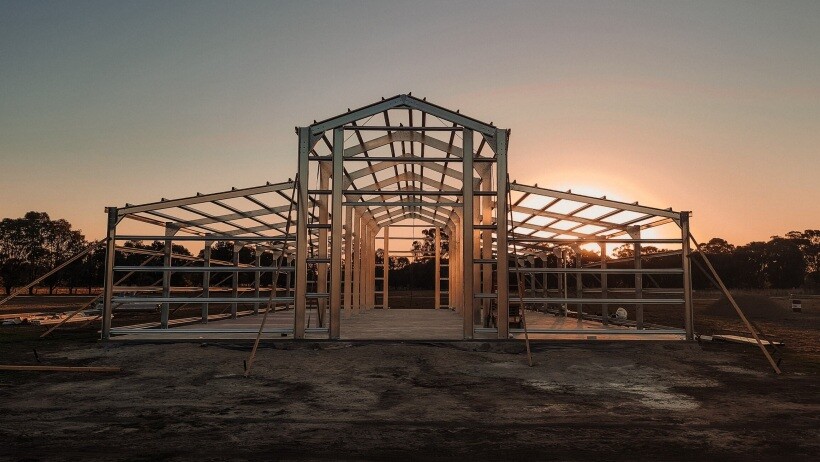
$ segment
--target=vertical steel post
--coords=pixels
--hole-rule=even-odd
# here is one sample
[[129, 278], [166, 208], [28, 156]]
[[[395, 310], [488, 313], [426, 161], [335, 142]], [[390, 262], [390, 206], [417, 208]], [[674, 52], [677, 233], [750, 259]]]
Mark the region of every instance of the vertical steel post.
[[353, 223], [353, 254], [352, 297], [352, 307], [356, 314], [360, 313], [361, 305], [361, 301], [360, 297], [361, 293], [361, 261], [362, 263], [361, 246], [362, 242], [361, 235], [361, 218], [358, 212], [354, 210]]
[[509, 287], [508, 242], [508, 214], [507, 205], [508, 191], [507, 150], [508, 134], [507, 130], [496, 129], [496, 179], [497, 183], [496, 187], [497, 193], [496, 199], [497, 243], [497, 290], [498, 320], [498, 338], [505, 339], [509, 337], [509, 299], [508, 295]]
[[305, 334], [305, 323], [307, 280], [307, 249], [310, 238], [307, 227], [308, 217], [309, 154], [310, 150], [310, 127], [299, 127], [298, 131], [299, 141], [299, 151], [297, 204], [296, 243], [295, 277], [294, 322], [294, 339], [303, 339]]
[[[163, 253], [163, 267], [170, 268], [172, 264], [172, 240], [167, 238], [164, 242]], [[163, 294], [163, 298], [167, 299], [170, 298], [171, 286], [171, 274], [170, 269], [165, 269], [162, 274]], [[160, 324], [162, 329], [167, 329], [170, 315], [170, 303], [167, 301], [162, 303], [161, 312], [161, 320]], [[179, 230], [169, 222], [165, 224], [165, 237], [170, 238]]]
[[384, 250], [383, 273], [383, 309], [389, 309], [389, 279], [390, 257], [389, 247], [390, 247], [389, 231], [390, 227], [386, 226], [384, 229]]
[[462, 231], [460, 225], [461, 221], [459, 218], [459, 208], [453, 211], [453, 220], [454, 224], [453, 229], [449, 237], [449, 256], [448, 279], [448, 291], [450, 307], [459, 314], [461, 313], [460, 296], [462, 292], [459, 278], [460, 272], [460, 266], [459, 261], [461, 256], [461, 252], [459, 242]]
[[[231, 294], [233, 299], [238, 301], [239, 295], [239, 271], [234, 271], [232, 278]], [[233, 248], [232, 263], [234, 268], [239, 268], [239, 258], [243, 245], [235, 241]], [[234, 319], [237, 317], [238, 303], [235, 301], [231, 305], [231, 318]]]
[[437, 225], [434, 229], [435, 235], [434, 241], [435, 251], [435, 265], [434, 288], [434, 309], [440, 309], [441, 287], [441, 263], [440, 240], [440, 229]]
[[[542, 297], [545, 299], [549, 297], [548, 286], [548, 279], [549, 273], [544, 272], [541, 277], [542, 277]], [[546, 254], [543, 254], [541, 260], [541, 268], [547, 268], [547, 258]], [[545, 300], [542, 306], [545, 313], [548, 308], [548, 302]]]
[[[482, 293], [481, 284], [481, 270], [484, 265], [480, 264], [473, 264], [472, 268], [473, 290], [474, 294]], [[473, 250], [472, 254], [474, 258], [482, 258], [481, 239], [480, 233], [474, 229], [473, 238]], [[473, 304], [473, 323], [481, 324], [480, 319], [483, 299], [474, 299]], [[481, 200], [479, 195], [479, 199], [473, 198], [473, 211], [472, 216], [475, 224], [476, 220], [480, 221], [481, 209]], [[479, 181], [474, 180], [474, 193], [476, 185], [481, 189]]]
[[[608, 299], [608, 274], [604, 272], [601, 275], [601, 299]], [[605, 271], [607, 268], [607, 247], [606, 243], [600, 243], [601, 254], [600, 259], [601, 269]], [[601, 304], [602, 315], [602, 324], [606, 326], [609, 321], [608, 304]]]
[[[328, 264], [320, 262], [317, 265], [317, 280], [315, 293], [328, 293]], [[318, 205], [319, 223], [323, 225], [329, 224], [328, 198], [328, 194], [318, 194]], [[323, 227], [318, 230], [318, 258], [325, 259], [328, 257], [328, 229]], [[317, 316], [318, 326], [323, 327], [327, 326], [327, 321], [325, 315], [327, 310], [328, 300], [320, 297], [317, 301]], [[326, 191], [329, 187], [329, 176], [326, 168], [319, 162], [319, 189]], [[335, 148], [333, 156], [335, 168]], [[335, 134], [338, 129], [334, 129], [334, 140]]]
[[[583, 298], [583, 275], [579, 271], [576, 275], [576, 297]], [[582, 267], [581, 257], [581, 251], [580, 247], [575, 247], [576, 261], [576, 268], [579, 269]], [[576, 315], [579, 322], [582, 320], [583, 314], [583, 303], [580, 302], [576, 304]]]
[[370, 309], [375, 309], [375, 237], [376, 231], [371, 227], [369, 227], [368, 252], [368, 266], [369, 270], [367, 279], [368, 283], [368, 289], [367, 293], [368, 299], [368, 305]]
[[370, 236], [368, 222], [362, 218], [362, 268], [360, 290], [361, 288], [360, 301], [363, 309], [366, 311], [370, 308], [369, 298], [370, 288], [370, 263], [369, 246]]
[[[208, 322], [209, 308], [209, 304], [207, 300], [210, 296], [210, 271], [204, 271], [202, 278], [202, 296], [205, 300], [201, 306], [201, 322], [206, 323]], [[203, 251], [204, 265], [205, 268], [210, 268], [211, 264], [212, 245], [212, 241], [206, 239]]]
[[[254, 273], [254, 298], [259, 299], [260, 297], [261, 268], [261, 259], [262, 251], [261, 247], [257, 245], [254, 249], [254, 257], [255, 255], [254, 263], [256, 270]], [[258, 315], [260, 303], [256, 301], [253, 305], [253, 311], [254, 315]]]
[[110, 335], [112, 316], [112, 302], [114, 279], [114, 272], [116, 245], [116, 228], [118, 221], [118, 211], [116, 207], [106, 207], [105, 212], [107, 213], [106, 244], [106, 252], [104, 282], [103, 310], [101, 336], [103, 340], [109, 339]]
[[[343, 163], [343, 154], [344, 134], [342, 128], [335, 128], [333, 134], [332, 171], [332, 190], [331, 269], [331, 274], [329, 335], [331, 339], [340, 339], [341, 295], [342, 283], [341, 279], [342, 269], [342, 228], [343, 224], [342, 209]], [[326, 250], [326, 237], [323, 245]]]
[[345, 237], [344, 248], [345, 252], [344, 275], [344, 307], [346, 317], [349, 318], [352, 313], [353, 289], [353, 236], [353, 207], [345, 207]]
[[[634, 268], [638, 270], [642, 269], [641, 252], [641, 244], [640, 240], [641, 236], [641, 231], [639, 226], [636, 226], [631, 229], [629, 233], [632, 238], [637, 240], [634, 245]], [[635, 298], [639, 299], [643, 298], [643, 279], [642, 274], [636, 272], [635, 277]], [[643, 304], [635, 304], [636, 314], [636, 329], [640, 330], [643, 329]]]
[[[492, 259], [492, 231], [488, 229], [484, 228], [481, 233], [481, 258], [487, 260]], [[481, 293], [492, 293], [493, 264], [481, 264], [481, 272], [482, 276], [481, 287]], [[481, 196], [481, 224], [486, 226], [492, 224], [492, 198], [489, 196]], [[484, 168], [481, 174], [481, 180], [480, 184], [482, 192], [487, 192], [492, 190], [491, 177], [492, 168], [490, 164], [484, 164]], [[491, 300], [486, 298], [481, 300], [481, 317], [480, 324], [487, 327], [490, 317], [490, 311], [492, 304]]]
[[683, 280], [684, 302], [684, 319], [686, 340], [694, 340], [694, 328], [693, 309], [692, 290], [691, 267], [690, 230], [689, 220], [691, 212], [685, 211], [680, 213], [680, 220], [682, 244], [682, 258]]
[[462, 313], [463, 321], [463, 339], [472, 339], [474, 330], [474, 280], [473, 276], [474, 260], [474, 187], [473, 146], [473, 131], [466, 128], [463, 132], [463, 192], [462, 201], [463, 205], [462, 236], [463, 268], [463, 301], [464, 305]]

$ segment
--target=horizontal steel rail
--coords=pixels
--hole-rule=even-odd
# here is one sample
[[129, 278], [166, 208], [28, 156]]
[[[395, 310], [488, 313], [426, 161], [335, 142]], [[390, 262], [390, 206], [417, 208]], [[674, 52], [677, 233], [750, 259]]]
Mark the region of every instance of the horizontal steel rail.
[[461, 207], [464, 205], [459, 202], [421, 202], [399, 201], [392, 202], [378, 201], [363, 201], [359, 202], [353, 201], [346, 201], [341, 204], [345, 206], [364, 207], [373, 206], [396, 207], [447, 207], [445, 206], [454, 207]]
[[127, 304], [166, 303], [201, 303], [205, 304], [228, 303], [266, 303], [270, 300], [274, 303], [290, 303], [294, 302], [294, 297], [193, 297], [116, 297], [112, 297], [112, 302], [117, 303]]
[[436, 131], [459, 132], [464, 129], [461, 127], [427, 126], [365, 126], [367, 125], [360, 126], [344, 126], [343, 129], [347, 131], [420, 131], [418, 132], [427, 131]]
[[296, 237], [283, 235], [279, 236], [247, 236], [225, 235], [205, 235], [201, 236], [187, 235], [168, 236], [160, 235], [118, 235], [113, 238], [118, 241], [143, 241], [147, 240], [156, 241], [193, 241], [197, 242], [214, 241], [249, 242], [256, 242], [260, 241], [265, 242], [296, 241]]
[[605, 299], [591, 298], [560, 298], [538, 297], [526, 297], [522, 298], [516, 297], [510, 297], [510, 302], [523, 303], [531, 303], [536, 304], [540, 303], [571, 304], [593, 304], [591, 305], [604, 304], [608, 305], [617, 304], [637, 304], [641, 305], [654, 304], [683, 304], [685, 300], [676, 298], [660, 299], [654, 299], [644, 298], [638, 299], [634, 298], [626, 299], [613, 299], [609, 298]]
[[254, 266], [220, 266], [198, 267], [192, 267], [188, 266], [184, 267], [148, 266], [116, 266], [112, 269], [116, 272], [162, 272], [185, 273], [201, 273], [205, 272], [218, 273], [243, 272], [254, 272], [269, 273], [277, 271], [295, 271], [295, 267], [270, 267], [262, 266], [258, 267]]
[[351, 190], [349, 191], [343, 191], [343, 195], [377, 195], [381, 196], [398, 195], [418, 195], [441, 196], [461, 196], [462, 194], [461, 190], [447, 191], [410, 190]]
[[[547, 329], [531, 328], [529, 327], [525, 330], [530, 334], [550, 334], [555, 335], [568, 334], [575, 335], [579, 334], [594, 335], [685, 335], [685, 330], [681, 329], [643, 329], [641, 330], [629, 328], [619, 329]], [[524, 333], [525, 329], [515, 328], [510, 328], [509, 333]]]
[[[614, 238], [610, 239], [602, 238], [585, 238], [573, 239], [545, 237], [539, 237], [533, 236], [531, 237], [510, 237], [509, 242], [522, 242], [551, 243], [571, 246], [592, 243], [631, 244], [635, 243], [648, 244], [678, 244], [682, 243], [682, 239], [654, 239], [650, 238], [640, 239]], [[565, 220], [572, 221], [570, 216]]]
[[566, 273], [589, 274], [683, 274], [683, 270], [675, 268], [652, 269], [650, 268], [632, 269], [612, 268], [603, 269], [601, 268], [576, 268], [572, 267], [562, 268], [556, 268], [521, 267], [511, 270], [511, 272], [532, 273]]
[[[369, 162], [373, 163], [378, 162], [409, 163], [458, 163], [463, 162], [463, 159], [456, 157], [427, 157], [405, 156], [372, 156], [368, 157], [345, 157], [345, 162], [349, 162], [353, 161], [360, 162]], [[312, 160], [317, 158], [311, 158]]]
[[[181, 334], [256, 334], [260, 331], [256, 328], [252, 329], [247, 328], [227, 329], [185, 329], [172, 327], [163, 329], [153, 328], [133, 328], [122, 327], [110, 329], [112, 334], [121, 335], [141, 335], [162, 334], [166, 335]], [[293, 334], [293, 328], [267, 328], [262, 331], [263, 334]], [[306, 333], [327, 333], [328, 328], [305, 328]]]

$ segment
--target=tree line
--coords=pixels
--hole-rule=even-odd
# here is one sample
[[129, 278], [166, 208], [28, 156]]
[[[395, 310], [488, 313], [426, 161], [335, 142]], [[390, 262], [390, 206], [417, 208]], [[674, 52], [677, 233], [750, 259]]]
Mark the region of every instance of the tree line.
[[[696, 250], [707, 255], [728, 287], [742, 289], [790, 289], [801, 288], [812, 290], [820, 289], [820, 230], [790, 231], [784, 236], [774, 236], [768, 241], [756, 241], [737, 247], [720, 238], [711, 238]], [[63, 219], [52, 220], [46, 212], [30, 212], [21, 218], [6, 218], [0, 221], [0, 283], [7, 293], [32, 281], [91, 244], [80, 231], [74, 230], [69, 222]], [[435, 245], [435, 228], [423, 230], [422, 238], [411, 244], [412, 257], [391, 257], [389, 263], [391, 287], [431, 289], [433, 285]], [[43, 282], [51, 294], [58, 287], [65, 287], [73, 294], [81, 287], [90, 292], [103, 284], [105, 248], [100, 246], [93, 251]], [[153, 256], [160, 266], [162, 261], [158, 256], [164, 248], [164, 242], [124, 242], [123, 247], [133, 248], [133, 252], [116, 251], [115, 264], [119, 266], [138, 266]], [[212, 245], [212, 261], [232, 262], [234, 254], [234, 243], [218, 241]], [[201, 286], [201, 273], [174, 273], [172, 277], [172, 286]], [[131, 276], [125, 284], [144, 285], [158, 284], [161, 272], [140, 272]], [[575, 266], [575, 259], [580, 258], [582, 264], [601, 260], [597, 252], [584, 250], [571, 256], [567, 266]], [[618, 263], [618, 259], [628, 260], [634, 252], [629, 245], [617, 248], [612, 257], [612, 267], [622, 264], [628, 267], [629, 261]], [[711, 288], [711, 281], [694, 267], [693, 284], [696, 289]], [[644, 267], [671, 265], [675, 255], [646, 259]], [[231, 282], [227, 272], [222, 278], [216, 266], [212, 272], [212, 286], [229, 286]], [[254, 247], [246, 247], [239, 250], [239, 262], [254, 263], [256, 256]], [[441, 257], [444, 264], [449, 262], [449, 238], [440, 230]], [[181, 258], [194, 257], [186, 247], [173, 244], [172, 251]], [[260, 256], [262, 266], [273, 266], [273, 254], [266, 252]], [[240, 285], [253, 283], [253, 272], [240, 273]], [[202, 267], [203, 249], [188, 264]], [[645, 245], [641, 254], [659, 253], [665, 250]], [[547, 265], [557, 266], [557, 257], [549, 253]], [[262, 274], [262, 284], [270, 284], [272, 274]], [[376, 262], [383, 262], [384, 254], [380, 248], [376, 253]], [[617, 283], [617, 277], [610, 282]]]
[[[790, 231], [784, 236], [773, 236], [767, 241], [756, 241], [740, 246], [733, 245], [721, 238], [713, 238], [698, 247], [695, 253], [701, 252], [707, 256], [729, 289], [794, 289], [801, 288], [811, 291], [820, 290], [820, 230]], [[390, 285], [397, 288], [432, 289], [434, 282], [435, 227], [423, 231], [422, 239], [412, 242], [413, 260], [403, 257], [390, 257]], [[646, 258], [642, 264], [644, 268], [665, 268], [679, 266], [680, 255], [659, 255], [667, 250], [651, 246], [642, 246], [641, 255], [659, 254], [651, 258]], [[615, 249], [612, 256], [608, 257], [612, 268], [631, 268], [634, 249], [627, 244]], [[699, 290], [713, 288], [713, 283], [700, 267], [704, 266], [698, 255], [693, 255], [693, 266], [692, 270], [693, 288]], [[578, 258], [581, 264], [600, 262], [600, 253], [582, 249], [577, 253], [573, 253], [568, 257], [567, 266], [574, 267]], [[635, 282], [633, 276], [609, 275], [610, 287], [628, 287]], [[672, 287], [681, 282], [673, 276], [655, 275], [654, 279], [661, 285]], [[442, 232], [441, 239], [442, 262], [446, 264], [449, 259], [449, 239]], [[547, 253], [546, 266], [553, 267], [559, 266], [558, 256]], [[383, 253], [377, 252], [377, 258], [383, 258]], [[525, 266], [535, 264], [524, 261]]]

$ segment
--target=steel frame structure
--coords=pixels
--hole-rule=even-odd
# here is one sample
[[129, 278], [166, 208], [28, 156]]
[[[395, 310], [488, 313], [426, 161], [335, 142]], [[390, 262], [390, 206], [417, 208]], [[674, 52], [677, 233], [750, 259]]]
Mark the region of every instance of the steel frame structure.
[[[107, 249], [102, 336], [170, 328], [174, 309], [196, 303], [202, 307], [198, 321], [258, 313], [262, 304], [293, 313], [293, 325], [268, 329], [302, 339], [309, 333], [339, 340], [342, 315], [389, 306], [389, 275], [390, 241], [409, 237], [396, 235], [412, 220], [436, 229], [436, 284], [434, 309], [446, 308], [457, 311], [463, 318], [463, 339], [472, 339], [478, 333], [504, 339], [521, 331], [514, 318], [518, 309], [557, 309], [563, 315], [599, 319], [606, 329], [611, 305], [635, 305], [634, 333], [680, 332], [693, 339], [692, 294], [689, 261], [689, 212], [681, 212], [508, 182], [507, 155], [510, 131], [469, 117], [404, 93], [295, 130], [298, 136], [298, 167], [297, 180], [151, 203], [108, 208]], [[150, 325], [112, 328], [112, 316], [117, 305], [161, 303], [159, 322]], [[644, 305], [680, 305], [684, 329], [654, 328], [643, 321]], [[679, 255], [673, 267], [643, 267], [642, 246], [658, 244], [675, 247], [663, 255]], [[139, 287], [115, 285], [116, 274], [130, 275], [142, 272], [162, 274], [156, 285]], [[115, 266], [116, 251], [141, 252], [161, 265]], [[598, 245], [602, 259], [567, 267], [567, 253]], [[173, 272], [202, 274], [200, 288], [175, 288], [170, 285]], [[631, 244], [634, 256], [629, 267], [606, 257], [612, 245]], [[232, 262], [211, 259], [213, 242], [228, 241], [234, 246]], [[152, 252], [123, 246], [126, 241], [163, 241], [163, 252]], [[174, 254], [173, 243], [204, 246], [201, 258]], [[212, 276], [225, 273], [232, 284], [218, 295]], [[439, 229], [450, 238], [449, 257], [440, 254]], [[661, 288], [652, 275], [677, 278], [671, 287]], [[123, 232], [123, 220], [154, 231]], [[510, 286], [523, 277], [524, 295], [510, 295]], [[252, 247], [253, 261], [240, 262], [240, 249]], [[253, 273], [253, 284], [240, 288], [240, 273]], [[263, 284], [263, 276], [281, 272], [287, 276]], [[272, 266], [262, 266], [262, 254], [273, 253]], [[221, 329], [202, 328], [202, 332], [220, 333]], [[601, 314], [593, 315], [589, 308], [598, 306]], [[375, 257], [379, 249], [383, 252], [380, 264]]]

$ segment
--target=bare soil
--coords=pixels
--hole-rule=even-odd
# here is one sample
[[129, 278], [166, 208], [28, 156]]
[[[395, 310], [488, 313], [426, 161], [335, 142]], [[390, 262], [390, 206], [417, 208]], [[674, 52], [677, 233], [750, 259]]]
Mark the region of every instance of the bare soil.
[[[784, 342], [781, 377], [773, 374], [756, 346], [721, 343], [586, 342], [533, 344], [536, 367], [527, 367], [522, 343], [459, 343], [441, 344], [398, 342], [330, 343], [268, 343], [260, 349], [251, 378], [243, 377], [243, 362], [249, 354], [249, 344], [101, 344], [95, 327], [62, 331], [52, 338], [37, 340], [43, 329], [31, 326], [0, 328], [0, 364], [119, 365], [121, 373], [0, 372], [0, 460], [235, 460], [263, 458], [277, 460], [587, 460], [818, 460], [820, 449], [820, 300], [803, 298], [803, 313], [789, 313], [774, 320], [756, 320], [768, 335]], [[696, 328], [700, 334], [743, 333], [743, 326], [735, 317], [706, 314], [717, 297], [696, 303]], [[679, 309], [646, 309], [646, 321], [669, 325], [680, 316]], [[778, 298], [773, 301], [784, 308], [789, 301]]]
[[521, 343], [412, 344], [408, 343], [277, 343], [261, 348], [251, 378], [242, 376], [249, 345], [201, 344], [98, 344], [91, 332], [67, 334], [40, 342], [33, 340], [39, 329], [16, 329], [0, 342], [0, 355], [5, 363], [35, 363], [33, 347], [43, 364], [121, 365], [120, 374], [0, 372], [0, 460], [237, 460], [250, 458], [332, 460], [577, 460], [595, 458], [607, 460], [815, 460], [820, 452], [820, 409], [816, 363], [775, 377], [755, 349], [732, 344], [647, 343], [537, 344], [534, 348], [535, 368], [527, 367]]

